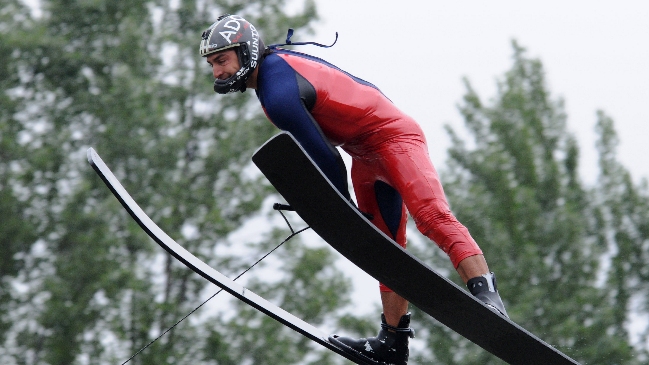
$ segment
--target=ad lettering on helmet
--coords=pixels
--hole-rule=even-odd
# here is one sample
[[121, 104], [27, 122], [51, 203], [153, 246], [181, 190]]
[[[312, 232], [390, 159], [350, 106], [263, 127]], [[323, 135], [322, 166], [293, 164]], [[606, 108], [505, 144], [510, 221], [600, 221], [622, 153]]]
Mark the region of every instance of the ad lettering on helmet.
[[[244, 20], [242, 17], [231, 16], [229, 20], [223, 25], [223, 28], [231, 29], [231, 31], [223, 31], [219, 32], [224, 39], [230, 44], [239, 40], [244, 33], [239, 33], [240, 28], [241, 30], [241, 25], [240, 21]], [[237, 35], [235, 39], [231, 40], [232, 35], [236, 35]]]

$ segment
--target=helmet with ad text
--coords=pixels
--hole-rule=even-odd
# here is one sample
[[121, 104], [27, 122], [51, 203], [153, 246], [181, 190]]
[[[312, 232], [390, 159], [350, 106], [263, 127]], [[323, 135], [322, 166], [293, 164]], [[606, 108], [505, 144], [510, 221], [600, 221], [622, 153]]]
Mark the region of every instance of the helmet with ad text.
[[200, 55], [203, 57], [222, 51], [229, 49], [233, 49], [236, 53], [239, 61], [240, 69], [233, 75], [227, 79], [223, 80], [217, 79], [214, 82], [214, 91], [220, 94], [225, 94], [238, 91], [244, 92], [246, 89], [246, 82], [262, 59], [265, 48], [264, 44], [256, 28], [250, 23], [240, 16], [226, 14], [219, 17], [215, 23], [202, 33], [200, 45]]

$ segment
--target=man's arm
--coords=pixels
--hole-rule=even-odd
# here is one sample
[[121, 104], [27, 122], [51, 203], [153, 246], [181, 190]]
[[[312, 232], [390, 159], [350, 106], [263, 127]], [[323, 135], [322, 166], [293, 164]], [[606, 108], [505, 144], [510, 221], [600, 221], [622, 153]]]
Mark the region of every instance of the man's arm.
[[294, 136], [332, 183], [346, 198], [350, 199], [345, 165], [337, 149], [327, 140], [319, 126], [309, 111], [315, 102], [316, 95], [314, 87], [281, 58], [271, 54], [264, 61], [258, 84], [258, 96], [269, 119], [279, 128], [289, 132]]

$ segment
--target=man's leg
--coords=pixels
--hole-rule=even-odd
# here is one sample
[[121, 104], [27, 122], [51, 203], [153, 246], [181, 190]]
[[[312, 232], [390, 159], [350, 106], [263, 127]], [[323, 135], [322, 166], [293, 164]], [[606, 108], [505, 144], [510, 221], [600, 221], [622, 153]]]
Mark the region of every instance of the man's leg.
[[381, 299], [383, 308], [383, 312], [386, 319], [386, 323], [392, 326], [397, 327], [402, 316], [406, 314], [408, 310], [408, 301], [403, 298], [397, 294], [393, 292], [381, 291]]
[[[329, 337], [330, 341], [347, 352], [364, 359], [387, 364], [406, 365], [409, 357], [409, 338], [414, 337], [414, 332], [410, 327], [410, 313], [407, 313], [408, 302], [383, 285], [380, 286], [383, 313], [381, 317], [381, 327], [376, 337], [362, 338], [358, 339], [333, 335]], [[406, 246], [406, 222], [407, 218], [403, 201], [397, 191], [386, 183], [380, 180], [373, 162], [366, 164], [358, 160], [353, 160], [352, 167], [352, 179], [359, 209], [373, 217], [371, 221], [375, 226], [402, 246]]]
[[468, 280], [488, 273], [490, 272], [486, 261], [483, 255], [475, 255], [466, 258], [458, 264], [457, 271], [461, 278], [465, 285], [468, 281]]
[[386, 181], [399, 192], [409, 212], [412, 216], [420, 232], [437, 244], [447, 255], [472, 294], [490, 307], [507, 316], [503, 303], [498, 293], [494, 274], [490, 272], [482, 252], [466, 227], [461, 224], [453, 214], [446, 199], [440, 179], [429, 157], [425, 141], [412, 139], [404, 142], [395, 141], [387, 146], [377, 161], [385, 172]]

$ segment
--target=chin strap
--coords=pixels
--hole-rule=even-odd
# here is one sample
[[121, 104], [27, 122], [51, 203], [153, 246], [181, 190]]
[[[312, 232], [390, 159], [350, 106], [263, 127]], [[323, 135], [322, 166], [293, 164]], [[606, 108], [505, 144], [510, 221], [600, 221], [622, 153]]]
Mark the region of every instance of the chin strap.
[[287, 43], [281, 44], [274, 44], [269, 46], [268, 48], [274, 48], [282, 46], [291, 45], [314, 45], [325, 48], [329, 48], [334, 46], [337, 42], [338, 38], [338, 32], [335, 33], [336, 37], [334, 41], [331, 45], [325, 45], [320, 43], [314, 42], [292, 42], [291, 39], [294, 33], [294, 29], [293, 28], [289, 28], [287, 33], [286, 42]]

